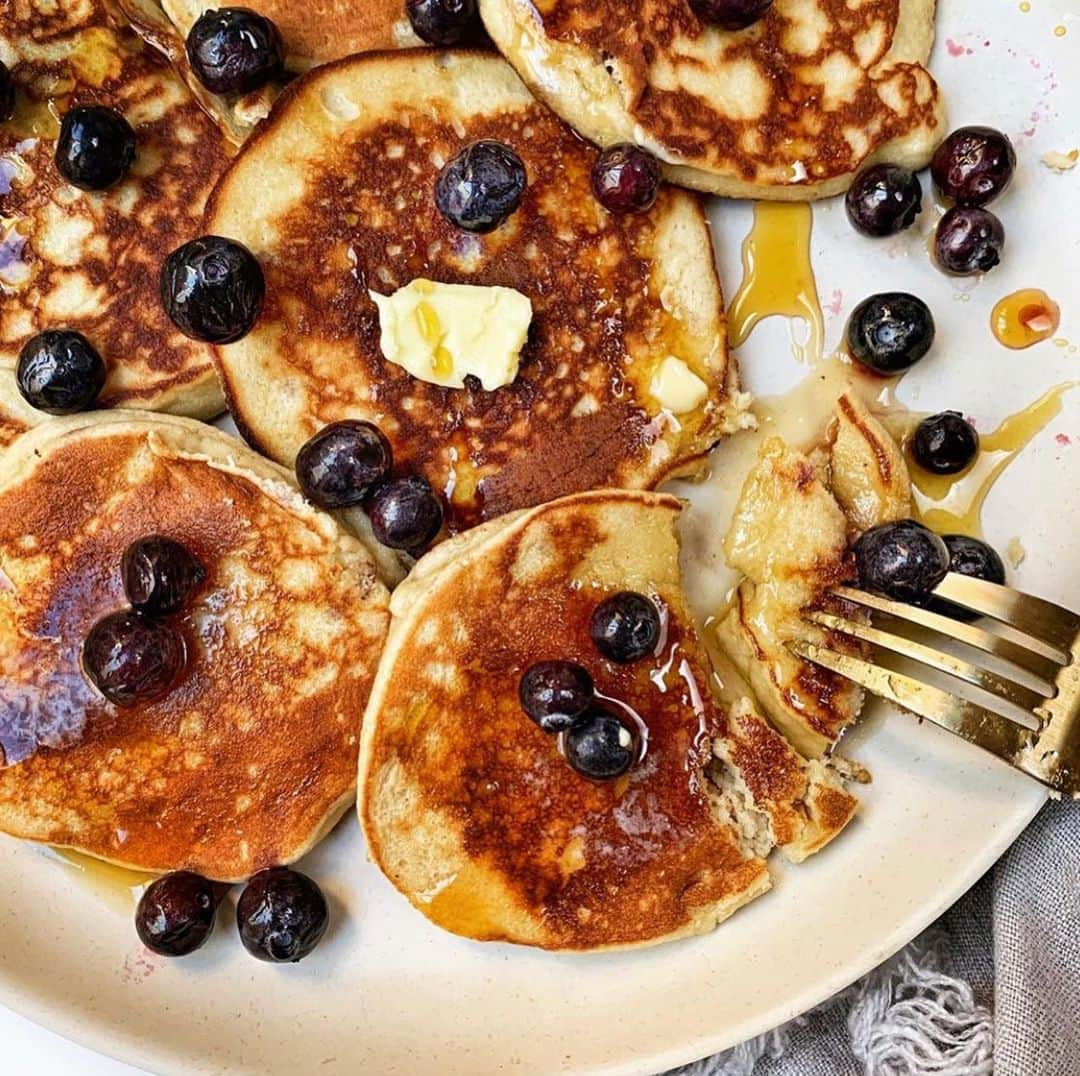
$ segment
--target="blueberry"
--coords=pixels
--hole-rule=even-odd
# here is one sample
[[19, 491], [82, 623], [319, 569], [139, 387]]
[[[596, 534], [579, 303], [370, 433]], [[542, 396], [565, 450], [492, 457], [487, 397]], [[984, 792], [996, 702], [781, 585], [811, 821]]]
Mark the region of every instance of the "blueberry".
[[860, 303], [853, 312], [846, 326], [847, 346], [853, 358], [875, 372], [884, 375], [894, 375], [909, 369], [929, 352], [935, 336], [935, 323], [929, 308], [921, 299], [907, 293], [895, 292], [874, 295]]
[[771, 7], [774, 0], [690, 0], [691, 7], [702, 22], [716, 25], [727, 30], [740, 30], [759, 20]]
[[603, 207], [613, 214], [626, 214], [648, 210], [654, 203], [658, 194], [661, 178], [660, 165], [655, 157], [631, 143], [620, 143], [602, 151], [594, 164], [591, 174], [591, 184], [594, 195]]
[[218, 897], [213, 884], [203, 877], [189, 871], [179, 871], [157, 879], [143, 893], [136, 911], [136, 929], [141, 942], [153, 952], [168, 957], [178, 957], [190, 954], [203, 946], [213, 931]]
[[437, 208], [448, 221], [461, 229], [478, 233], [486, 233], [495, 229], [519, 208], [526, 186], [527, 176], [523, 160], [509, 147], [497, 141], [485, 140], [469, 145], [444, 166], [436, 182], [435, 195]]
[[150, 616], [164, 616], [174, 614], [181, 609], [191, 594], [205, 580], [205, 570], [185, 547], [172, 539], [159, 535], [151, 535], [137, 540], [130, 544], [123, 554], [121, 565], [123, 587], [128, 600], [136, 610]]
[[406, 0], [406, 12], [416, 35], [429, 44], [439, 46], [456, 45], [466, 38], [480, 37], [480, 24], [476, 0]]
[[857, 175], [845, 198], [845, 205], [849, 219], [856, 230], [867, 236], [882, 237], [895, 234], [911, 226], [922, 209], [922, 188], [918, 177], [909, 169], [887, 164], [878, 164], [865, 169]]
[[329, 911], [324, 895], [314, 881], [300, 872], [285, 867], [276, 867], [261, 871], [250, 880], [241, 895], [236, 910], [238, 927], [242, 943], [250, 954], [263, 961], [279, 963], [299, 961], [311, 953], [325, 934], [329, 920]]
[[191, 68], [201, 83], [211, 92], [221, 94], [246, 94], [261, 88], [284, 74], [284, 47], [279, 32], [272, 21], [247, 8], [239, 7], [225, 7], [204, 12], [192, 27], [186, 42], [186, 51]]
[[519, 696], [522, 708], [544, 731], [552, 733], [565, 730], [589, 707], [594, 698], [594, 686], [590, 674], [582, 666], [566, 661], [553, 660], [534, 664], [522, 676], [519, 687]]
[[1005, 243], [1005, 232], [1001, 221], [991, 212], [983, 208], [958, 205], [949, 210], [938, 223], [934, 243], [934, 256], [939, 267], [951, 275], [966, 276], [989, 271], [999, 264]]
[[14, 111], [15, 103], [15, 90], [14, 81], [7, 65], [0, 61], [0, 123], [10, 119]]
[[126, 119], [116, 110], [102, 106], [73, 107], [63, 117], [55, 153], [56, 166], [61, 175], [74, 186], [87, 191], [101, 191], [113, 186], [126, 176], [134, 160], [136, 145], [135, 132]]
[[392, 464], [391, 446], [377, 426], [365, 421], [349, 420], [332, 424], [324, 428], [307, 442], [298, 453], [295, 466], [298, 481], [306, 497], [322, 508], [334, 509], [360, 504], [372, 489], [389, 476]]
[[946, 411], [924, 419], [915, 430], [911, 443], [912, 455], [920, 467], [935, 474], [950, 475], [959, 473], [971, 465], [979, 451], [979, 436], [975, 429], [957, 411]]
[[376, 488], [370, 499], [368, 509], [373, 532], [377, 540], [388, 547], [418, 553], [431, 543], [441, 528], [443, 520], [443, 504], [425, 479], [419, 475], [388, 482]]
[[938, 148], [933, 158], [931, 168], [934, 183], [940, 192], [960, 205], [983, 206], [995, 199], [1010, 185], [1016, 169], [1017, 157], [1011, 142], [1002, 132], [985, 126], [971, 126], [958, 129], [948, 136]]
[[27, 341], [21, 350], [16, 369], [16, 382], [21, 395], [33, 408], [54, 415], [65, 415], [87, 410], [93, 406], [105, 384], [106, 366], [97, 351], [84, 336], [72, 330], [46, 330]]
[[945, 543], [929, 529], [911, 519], [879, 525], [864, 533], [855, 544], [854, 553], [860, 586], [867, 590], [885, 595], [899, 601], [923, 605], [948, 572], [949, 556]]
[[613, 713], [594, 706], [574, 722], [565, 734], [564, 749], [567, 760], [572, 768], [582, 776], [598, 781], [612, 780], [624, 774], [631, 768], [638, 754], [638, 741], [632, 729]]
[[265, 295], [265, 280], [259, 263], [249, 250], [239, 243], [218, 236], [206, 236], [188, 242], [170, 254], [163, 266], [160, 279], [161, 300], [168, 315], [181, 331], [191, 339], [218, 344], [232, 343], [251, 331], [261, 312]]
[[167, 622], [154, 620], [132, 610], [125, 610], [105, 616], [93, 626], [84, 643], [82, 655], [83, 668], [87, 677], [109, 701], [121, 708], [156, 700], [166, 694], [180, 675], [186, 661], [186, 649], [182, 635]]
[[625, 590], [612, 595], [602, 601], [593, 612], [590, 625], [591, 638], [602, 655], [615, 662], [625, 664], [639, 660], [654, 652], [660, 639], [661, 629], [660, 615], [654, 602], [639, 593]]
[[[1006, 570], [1001, 558], [993, 548], [981, 540], [965, 535], [945, 535], [943, 539], [949, 554], [949, 571], [955, 573], [1001, 585], [1006, 584]], [[935, 598], [931, 603], [931, 608], [959, 620], [970, 622], [979, 619], [979, 614], [950, 602]]]

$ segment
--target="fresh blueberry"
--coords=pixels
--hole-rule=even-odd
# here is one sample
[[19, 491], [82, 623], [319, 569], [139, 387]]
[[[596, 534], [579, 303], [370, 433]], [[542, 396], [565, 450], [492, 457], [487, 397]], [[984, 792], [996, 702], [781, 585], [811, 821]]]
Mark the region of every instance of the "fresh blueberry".
[[772, 6], [774, 0], [690, 0], [692, 8], [702, 22], [715, 25], [727, 30], [740, 30], [761, 19]]
[[602, 655], [614, 662], [625, 664], [639, 660], [654, 652], [660, 640], [661, 620], [656, 604], [644, 595], [630, 591], [622, 591], [612, 595], [602, 601], [593, 612], [590, 625], [591, 638]]
[[136, 610], [150, 616], [167, 616], [179, 611], [193, 592], [205, 579], [205, 570], [183, 545], [165, 536], [153, 535], [135, 540], [125, 551], [121, 563], [123, 588], [128, 599]]
[[15, 90], [14, 81], [7, 65], [0, 61], [0, 122], [5, 122], [13, 115], [15, 104]]
[[168, 315], [181, 331], [191, 339], [218, 344], [232, 343], [246, 335], [255, 324], [261, 312], [265, 294], [265, 281], [260, 265], [252, 253], [242, 244], [218, 236], [206, 236], [188, 242], [170, 254], [163, 266], [160, 281], [161, 300]]
[[876, 373], [887, 376], [900, 373], [915, 365], [929, 350], [935, 337], [935, 323], [929, 308], [921, 299], [907, 293], [895, 292], [874, 295], [859, 304], [850, 317], [846, 328], [847, 346], [853, 358]]
[[659, 191], [661, 176], [659, 163], [655, 157], [631, 143], [620, 143], [602, 151], [595, 162], [591, 174], [591, 184], [594, 195], [603, 207], [613, 214], [627, 214], [648, 210], [654, 203]]
[[912, 455], [920, 467], [932, 473], [943, 475], [957, 474], [969, 467], [978, 454], [980, 441], [976, 429], [957, 411], [945, 411], [922, 420], [916, 429], [911, 442]]
[[[1004, 563], [995, 550], [984, 541], [965, 535], [945, 535], [943, 539], [949, 554], [949, 571], [955, 573], [1001, 585], [1006, 584], [1006, 572]], [[979, 614], [943, 599], [935, 598], [931, 603], [931, 608], [957, 619], [968, 622], [979, 619]]]
[[374, 535], [379, 542], [391, 548], [418, 553], [428, 546], [441, 529], [444, 514], [442, 503], [425, 478], [419, 476], [411, 476], [388, 482], [376, 488], [370, 499], [368, 510]]
[[469, 145], [444, 166], [436, 182], [435, 197], [438, 210], [450, 223], [462, 229], [477, 233], [487, 233], [499, 226], [518, 209], [526, 188], [527, 176], [523, 160], [509, 147], [497, 141], [483, 140]]
[[523, 709], [544, 731], [552, 733], [565, 730], [589, 707], [594, 698], [594, 686], [590, 674], [582, 666], [566, 661], [551, 660], [534, 664], [522, 676], [519, 687], [519, 697]]
[[922, 188], [918, 177], [907, 168], [886, 164], [876, 164], [860, 172], [847, 192], [845, 203], [849, 219], [858, 232], [871, 237], [883, 237], [895, 234], [911, 226], [922, 209]]
[[476, 0], [406, 0], [406, 12], [416, 35], [429, 44], [437, 46], [449, 46], [458, 44], [466, 39], [480, 37], [480, 24]]
[[938, 148], [933, 158], [931, 169], [935, 185], [943, 195], [960, 205], [983, 206], [994, 200], [1010, 185], [1016, 169], [1017, 159], [1013, 145], [1007, 136], [995, 129], [983, 126], [969, 126], [953, 131]]
[[614, 714], [607, 710], [594, 706], [576, 720], [566, 732], [563, 746], [567, 760], [572, 768], [582, 776], [598, 781], [612, 780], [626, 773], [632, 766], [638, 754], [638, 741], [632, 729]]
[[202, 84], [214, 94], [246, 94], [261, 88], [284, 74], [284, 48], [280, 34], [272, 21], [245, 7], [224, 7], [205, 11], [194, 24], [187, 38], [186, 50], [191, 69]]
[[238, 927], [242, 943], [250, 954], [261, 960], [274, 963], [297, 962], [311, 953], [325, 934], [329, 921], [328, 905], [322, 892], [314, 881], [300, 872], [285, 867], [276, 867], [261, 871], [250, 880], [240, 896], [236, 909]]
[[136, 144], [135, 132], [126, 119], [116, 110], [101, 105], [71, 108], [63, 117], [55, 153], [56, 166], [61, 175], [74, 186], [87, 191], [102, 191], [116, 184], [127, 175], [135, 158]]
[[72, 330], [47, 330], [28, 340], [21, 350], [16, 367], [16, 382], [22, 396], [33, 408], [54, 415], [72, 414], [92, 408], [106, 382], [106, 366], [97, 351], [84, 336]]
[[326, 426], [303, 446], [297, 456], [295, 468], [298, 481], [306, 497], [322, 508], [335, 509], [360, 504], [374, 487], [388, 478], [392, 465], [392, 451], [389, 442], [374, 423], [357, 420], [346, 420]]
[[865, 589], [904, 602], [923, 605], [944, 578], [949, 566], [948, 550], [942, 539], [927, 528], [912, 519], [879, 525], [864, 533], [855, 544], [854, 552], [860, 585]]
[[203, 947], [213, 930], [218, 899], [214, 884], [193, 872], [179, 871], [157, 879], [143, 893], [136, 910], [136, 930], [142, 943], [154, 953], [169, 957], [182, 957]]
[[125, 610], [105, 616], [93, 626], [84, 643], [82, 655], [83, 668], [87, 677], [109, 701], [121, 708], [156, 700], [166, 694], [180, 675], [186, 661], [186, 649], [182, 635], [167, 622], [152, 619], [132, 610]]
[[948, 211], [937, 224], [934, 243], [934, 255], [938, 266], [950, 275], [967, 276], [989, 271], [999, 264], [1005, 243], [1004, 225], [994, 214], [983, 208], [958, 205]]

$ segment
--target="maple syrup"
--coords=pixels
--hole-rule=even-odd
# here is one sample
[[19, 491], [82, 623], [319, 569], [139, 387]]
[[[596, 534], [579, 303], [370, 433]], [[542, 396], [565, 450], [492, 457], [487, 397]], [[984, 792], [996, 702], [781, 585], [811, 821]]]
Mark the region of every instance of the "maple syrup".
[[70, 871], [99, 899], [114, 909], [126, 915], [132, 914], [145, 888], [156, 879], [157, 875], [136, 871], [105, 862], [65, 848], [51, 848], [52, 856]]
[[994, 307], [991, 317], [991, 328], [996, 339], [1005, 347], [1018, 350], [1027, 348], [1054, 336], [1060, 325], [1061, 316], [1060, 307], [1042, 289], [1022, 289], [1004, 297]]
[[804, 321], [809, 332], [805, 344], [792, 343], [796, 356], [803, 361], [815, 361], [821, 359], [824, 342], [824, 320], [810, 256], [810, 243], [813, 221], [810, 205], [760, 202], [755, 205], [753, 227], [744, 242], [742, 252], [743, 280], [730, 305], [728, 316], [731, 346], [737, 348], [747, 339], [760, 320], [776, 315]]

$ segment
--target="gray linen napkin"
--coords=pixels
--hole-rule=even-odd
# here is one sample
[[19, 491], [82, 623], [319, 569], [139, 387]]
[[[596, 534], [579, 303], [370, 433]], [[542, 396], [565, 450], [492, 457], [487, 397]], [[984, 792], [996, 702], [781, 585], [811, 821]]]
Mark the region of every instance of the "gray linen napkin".
[[796, 1021], [719, 1055], [675, 1071], [680, 1076], [1004, 1076], [1080, 1076], [1080, 803], [1050, 802], [990, 872], [924, 934], [867, 977]]

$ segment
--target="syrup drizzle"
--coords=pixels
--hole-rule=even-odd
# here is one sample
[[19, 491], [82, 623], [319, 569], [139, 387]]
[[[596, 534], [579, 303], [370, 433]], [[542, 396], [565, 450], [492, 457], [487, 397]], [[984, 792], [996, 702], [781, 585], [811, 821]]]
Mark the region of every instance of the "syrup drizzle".
[[1060, 325], [1060, 307], [1041, 289], [1022, 289], [1006, 296], [996, 304], [991, 316], [991, 328], [996, 339], [1004, 346], [1014, 350], [1027, 348], [1053, 337]]
[[760, 202], [755, 205], [753, 226], [742, 247], [743, 280], [730, 305], [728, 316], [731, 346], [735, 349], [745, 342], [760, 320], [776, 315], [803, 320], [809, 333], [806, 342], [799, 344], [792, 335], [792, 349], [799, 360], [812, 362], [821, 359], [824, 345], [824, 320], [810, 255], [810, 241], [813, 223], [810, 205]]
[[50, 848], [50, 856], [62, 865], [97, 898], [117, 911], [129, 916], [133, 912], [145, 888], [156, 879], [156, 875], [132, 870], [102, 861], [65, 848]]

